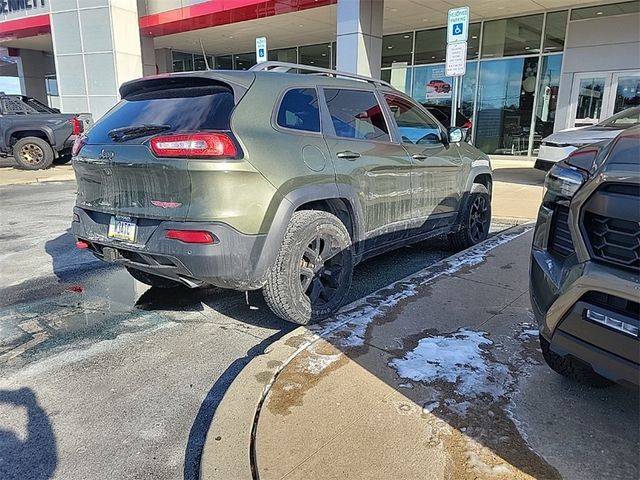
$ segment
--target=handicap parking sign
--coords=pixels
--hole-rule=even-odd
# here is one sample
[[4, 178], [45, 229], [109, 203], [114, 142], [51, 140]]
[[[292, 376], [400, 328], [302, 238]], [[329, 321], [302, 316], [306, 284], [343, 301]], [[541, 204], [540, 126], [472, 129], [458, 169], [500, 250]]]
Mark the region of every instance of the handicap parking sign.
[[469, 7], [459, 7], [448, 10], [447, 33], [447, 44], [467, 41], [469, 18]]
[[463, 31], [463, 23], [457, 23], [453, 25], [453, 35], [462, 35]]

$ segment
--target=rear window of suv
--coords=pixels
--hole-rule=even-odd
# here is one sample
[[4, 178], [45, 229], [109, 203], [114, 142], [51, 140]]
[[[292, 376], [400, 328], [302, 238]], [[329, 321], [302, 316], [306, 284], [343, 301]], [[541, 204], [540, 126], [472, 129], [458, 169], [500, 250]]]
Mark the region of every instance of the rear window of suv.
[[[129, 95], [104, 115], [88, 132], [88, 144], [113, 143], [108, 133], [117, 128], [151, 125], [168, 125], [166, 132], [189, 132], [209, 130], [228, 130], [230, 126], [230, 119], [234, 104], [234, 96], [231, 89], [225, 86], [211, 85], [174, 88], [146, 91]], [[147, 137], [134, 139], [135, 144], [145, 141]]]

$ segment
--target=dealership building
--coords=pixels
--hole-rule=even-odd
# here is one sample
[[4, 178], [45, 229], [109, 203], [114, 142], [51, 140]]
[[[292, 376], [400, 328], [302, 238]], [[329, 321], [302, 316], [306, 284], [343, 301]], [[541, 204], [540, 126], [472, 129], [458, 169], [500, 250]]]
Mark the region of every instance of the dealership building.
[[454, 81], [445, 75], [446, 27], [448, 9], [467, 5], [470, 10], [466, 72], [460, 82], [458, 104], [461, 113], [473, 123], [473, 143], [489, 154], [534, 156], [542, 139], [555, 130], [591, 124], [631, 106], [640, 105], [640, 1], [587, 3], [567, 0], [469, 0], [465, 2], [431, 0], [0, 0], [0, 91], [30, 95], [65, 112], [90, 113], [97, 119], [118, 101], [118, 85], [130, 79], [167, 72], [213, 69], [247, 69], [256, 63], [256, 38], [266, 37], [268, 59], [330, 68], [382, 78], [424, 104], [450, 106]]

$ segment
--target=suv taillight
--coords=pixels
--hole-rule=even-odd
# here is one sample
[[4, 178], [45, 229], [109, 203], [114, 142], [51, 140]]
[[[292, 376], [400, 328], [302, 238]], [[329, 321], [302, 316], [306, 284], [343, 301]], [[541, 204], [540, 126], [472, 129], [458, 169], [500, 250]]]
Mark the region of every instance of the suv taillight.
[[193, 133], [191, 134], [179, 134], [163, 135], [152, 138], [150, 142], [151, 149], [156, 156], [161, 157], [206, 158], [223, 158], [234, 157], [238, 154], [234, 143], [228, 135], [223, 133]]
[[83, 126], [81, 120], [75, 117], [72, 118], [68, 120], [72, 127], [72, 135], [80, 135], [83, 131]]
[[82, 148], [86, 143], [88, 139], [84, 136], [77, 136], [72, 147], [72, 156], [77, 156], [80, 152]]

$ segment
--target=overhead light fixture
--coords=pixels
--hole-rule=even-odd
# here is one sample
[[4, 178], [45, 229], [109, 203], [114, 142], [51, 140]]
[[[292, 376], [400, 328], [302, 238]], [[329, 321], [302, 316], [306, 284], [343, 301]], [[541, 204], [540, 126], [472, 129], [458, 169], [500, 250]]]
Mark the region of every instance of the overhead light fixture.
[[430, 58], [434, 59], [437, 57], [433, 56]]
[[325, 53], [320, 54], [324, 57], [325, 57], [328, 55]]
[[525, 46], [525, 50], [530, 50], [531, 47], [527, 46]]
[[410, 38], [410, 35], [405, 35], [402, 37], [406, 39]]
[[387, 46], [387, 49], [392, 49], [393, 47], [394, 46], [391, 45]]
[[598, 11], [597, 13], [596, 11], [596, 15], [601, 15], [604, 13], [602, 11]]
[[477, 35], [475, 35], [470, 38], [474, 39], [477, 39], [478, 38]]

